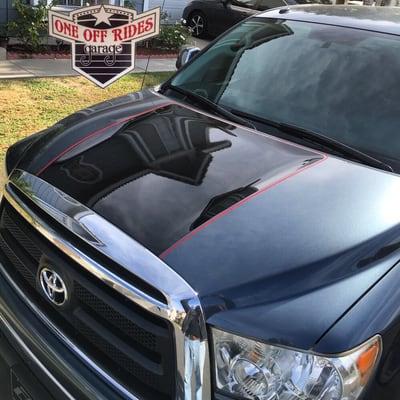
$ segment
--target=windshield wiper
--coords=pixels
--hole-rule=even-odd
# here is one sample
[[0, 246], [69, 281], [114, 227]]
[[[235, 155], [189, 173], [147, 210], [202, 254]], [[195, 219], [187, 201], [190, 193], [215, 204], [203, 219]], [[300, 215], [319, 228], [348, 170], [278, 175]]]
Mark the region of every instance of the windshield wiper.
[[255, 125], [246, 119], [240, 117], [231, 112], [208, 99], [202, 96], [190, 91], [174, 85], [168, 84], [163, 87], [163, 90], [167, 89], [172, 90], [190, 99], [195, 102], [200, 104], [206, 107], [211, 111], [235, 123], [237, 123], [256, 130]]
[[369, 155], [361, 151], [336, 140], [316, 132], [294, 125], [274, 121], [237, 110], [233, 109], [230, 110], [233, 114], [274, 127], [280, 131], [294, 137], [306, 140], [313, 143], [320, 145], [327, 149], [346, 157], [360, 162], [370, 166], [392, 172], [394, 171], [392, 167], [384, 162]]

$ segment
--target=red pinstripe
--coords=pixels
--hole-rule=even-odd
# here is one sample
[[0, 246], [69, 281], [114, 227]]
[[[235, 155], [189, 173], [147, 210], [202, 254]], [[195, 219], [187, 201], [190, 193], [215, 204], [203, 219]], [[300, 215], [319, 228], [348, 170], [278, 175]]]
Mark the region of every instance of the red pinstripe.
[[207, 221], [195, 229], [184, 236], [159, 255], [159, 258], [164, 259], [174, 250], [185, 242], [192, 238], [195, 235], [219, 219], [230, 213], [244, 204], [248, 202], [257, 196], [271, 189], [289, 179], [305, 171], [310, 168], [315, 166], [325, 161], [328, 157], [324, 154], [322, 158], [318, 161], [312, 164], [308, 165], [285, 176], [269, 184], [263, 188], [249, 196], [231, 206]]
[[147, 109], [144, 111], [139, 113], [132, 116], [127, 117], [114, 122], [100, 129], [90, 133], [69, 146], [52, 159], [43, 167], [39, 171], [36, 175], [40, 175], [55, 162], [70, 151], [81, 144], [87, 140], [100, 134], [112, 127], [134, 119], [138, 117], [169, 105], [174, 104], [173, 102], [167, 102], [167, 103], [151, 108]]

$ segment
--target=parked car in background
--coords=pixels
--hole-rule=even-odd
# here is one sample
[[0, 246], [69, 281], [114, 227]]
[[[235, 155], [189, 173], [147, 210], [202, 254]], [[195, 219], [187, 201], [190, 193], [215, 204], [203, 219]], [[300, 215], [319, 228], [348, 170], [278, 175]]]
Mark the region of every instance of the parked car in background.
[[331, 4], [331, 0], [195, 0], [190, 2], [184, 10], [182, 18], [185, 25], [191, 28], [194, 37], [216, 36], [220, 34], [242, 20], [261, 11], [265, 11], [274, 8], [290, 5], [320, 3]]
[[146, 9], [151, 9], [157, 7], [161, 7], [162, 11], [167, 14], [167, 18], [166, 22], [171, 23], [179, 22], [182, 17], [183, 11], [189, 0], [149, 0], [144, 4], [148, 5]]

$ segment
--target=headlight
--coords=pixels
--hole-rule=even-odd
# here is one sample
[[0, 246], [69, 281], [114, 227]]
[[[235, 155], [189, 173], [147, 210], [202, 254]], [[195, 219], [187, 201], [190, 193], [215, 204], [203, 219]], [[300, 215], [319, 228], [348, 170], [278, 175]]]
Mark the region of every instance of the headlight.
[[309, 353], [261, 343], [218, 330], [212, 329], [215, 364], [215, 378], [217, 390], [223, 393], [246, 399], [261, 400], [353, 400], [357, 399], [368, 381], [381, 353], [381, 338], [377, 336], [355, 349], [342, 355], [335, 357], [316, 355]]

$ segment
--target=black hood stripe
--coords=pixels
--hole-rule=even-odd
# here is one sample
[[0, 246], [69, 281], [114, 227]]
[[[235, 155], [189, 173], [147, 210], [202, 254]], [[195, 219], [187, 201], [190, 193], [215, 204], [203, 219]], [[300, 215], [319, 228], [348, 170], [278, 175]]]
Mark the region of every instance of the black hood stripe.
[[70, 126], [63, 136], [54, 139], [66, 143], [37, 164], [41, 178], [63, 190], [107, 219], [157, 255], [162, 254], [182, 238], [222, 212], [226, 213], [244, 204], [244, 200], [256, 192], [266, 190], [268, 185], [287, 177], [326, 157], [322, 153], [255, 130], [249, 129], [169, 99], [153, 95], [150, 99], [140, 101], [136, 106], [110, 112], [104, 116], [85, 121], [84, 132], [80, 124]]
[[308, 169], [324, 162], [328, 157], [326, 154], [323, 154], [321, 159], [316, 159], [316, 161], [311, 164], [302, 167], [297, 170], [286, 175], [268, 184], [264, 187], [226, 209], [193, 230], [188, 233], [164, 251], [159, 255], [159, 258], [164, 259], [173, 251], [184, 243], [189, 240], [195, 235], [199, 232], [205, 229], [206, 227], [240, 207], [244, 204], [248, 202], [258, 195], [262, 194], [278, 185]]
[[163, 104], [150, 108], [136, 114], [119, 120], [105, 126], [88, 134], [81, 138], [77, 141], [71, 144], [67, 147], [61, 152], [54, 157], [46, 164], [40, 169], [36, 175], [39, 176], [58, 160], [72, 150], [86, 141], [94, 137], [103, 133], [113, 127], [135, 119], [143, 115], [145, 115], [157, 110], [165, 107], [173, 103], [172, 102], [168, 102]]

